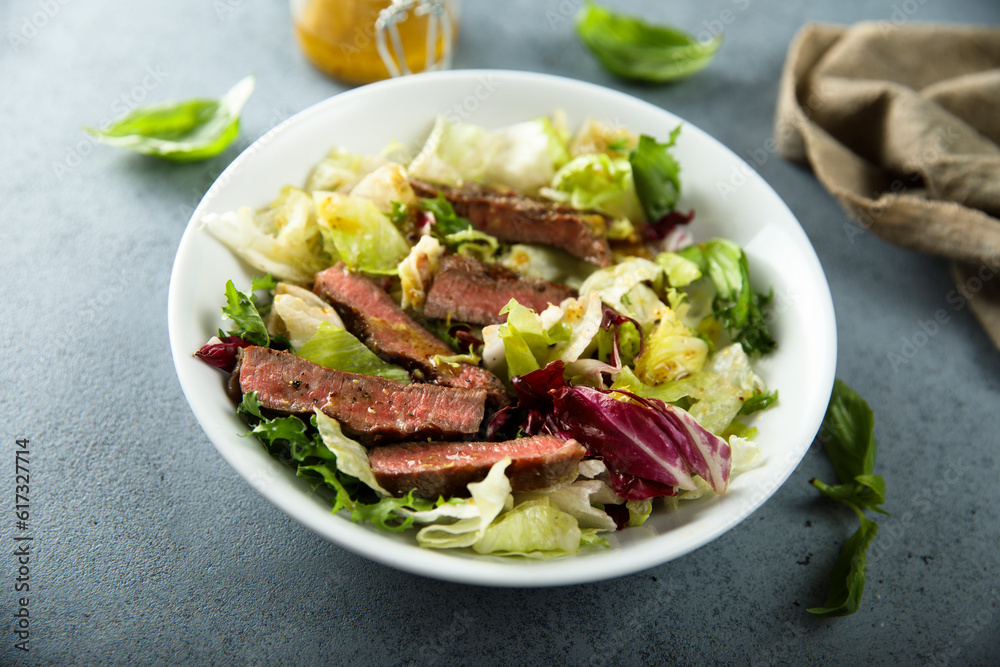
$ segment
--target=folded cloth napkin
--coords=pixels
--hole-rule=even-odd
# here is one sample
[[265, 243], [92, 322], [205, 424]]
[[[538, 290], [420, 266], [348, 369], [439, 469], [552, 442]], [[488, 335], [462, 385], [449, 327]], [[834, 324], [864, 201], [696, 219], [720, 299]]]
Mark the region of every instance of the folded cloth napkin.
[[815, 24], [805, 25], [790, 45], [780, 87], [775, 128], [776, 149], [785, 157], [810, 164], [819, 181], [837, 198], [856, 224], [844, 222], [850, 240], [866, 230], [896, 244], [951, 259], [957, 291], [941, 297], [945, 308], [957, 309], [968, 304], [996, 346], [1000, 349], [1000, 29], [910, 23], [868, 22], [849, 27]]

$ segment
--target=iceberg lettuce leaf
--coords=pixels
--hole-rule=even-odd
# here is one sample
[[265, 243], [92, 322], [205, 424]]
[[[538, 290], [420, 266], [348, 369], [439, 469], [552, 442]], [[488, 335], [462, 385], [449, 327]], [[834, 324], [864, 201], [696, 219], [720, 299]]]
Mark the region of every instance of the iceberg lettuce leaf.
[[318, 192], [313, 194], [316, 206], [317, 220], [325, 244], [334, 248], [349, 268], [370, 274], [396, 275], [398, 263], [409, 254], [411, 248], [390, 219], [369, 199], [327, 192]]

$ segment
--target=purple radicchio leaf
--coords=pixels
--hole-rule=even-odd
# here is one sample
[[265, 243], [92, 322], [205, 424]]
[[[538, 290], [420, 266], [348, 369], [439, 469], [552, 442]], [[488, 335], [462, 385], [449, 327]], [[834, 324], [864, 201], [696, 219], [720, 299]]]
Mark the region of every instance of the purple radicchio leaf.
[[[641, 500], [677, 494], [677, 489], [692, 490], [696, 488], [692, 475], [700, 475], [718, 494], [726, 491], [731, 467], [731, 450], [726, 442], [704, 429], [684, 410], [655, 399], [640, 398], [629, 393], [568, 384], [563, 377], [563, 362], [556, 361], [539, 370], [514, 378], [512, 382], [519, 398], [517, 405], [499, 412], [489, 426], [490, 435], [517, 424], [526, 434], [548, 433], [565, 439], [574, 438], [586, 447], [589, 455], [602, 458], [608, 468], [613, 490], [626, 500]], [[626, 395], [630, 400], [618, 400], [613, 393]]]
[[232, 372], [235, 368], [239, 349], [252, 345], [239, 336], [227, 336], [223, 338], [214, 337], [207, 343], [195, 352], [195, 356], [210, 365], [226, 372]]

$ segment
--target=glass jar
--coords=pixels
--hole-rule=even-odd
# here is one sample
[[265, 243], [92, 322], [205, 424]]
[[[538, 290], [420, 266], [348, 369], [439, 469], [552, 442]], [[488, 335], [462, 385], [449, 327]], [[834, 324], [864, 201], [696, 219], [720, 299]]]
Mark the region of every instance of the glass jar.
[[291, 0], [292, 19], [298, 43], [309, 60], [320, 70], [339, 81], [352, 84], [361, 84], [409, 73], [448, 68], [450, 64], [451, 52], [457, 32], [458, 14], [458, 0]]

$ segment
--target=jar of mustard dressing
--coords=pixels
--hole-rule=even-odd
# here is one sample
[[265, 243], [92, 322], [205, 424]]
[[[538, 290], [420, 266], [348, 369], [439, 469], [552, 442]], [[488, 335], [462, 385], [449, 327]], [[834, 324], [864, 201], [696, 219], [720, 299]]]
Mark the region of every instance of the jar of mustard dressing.
[[291, 11], [297, 41], [310, 62], [326, 74], [344, 83], [361, 84], [410, 73], [442, 69], [449, 67], [458, 24], [458, 0], [291, 0]]

